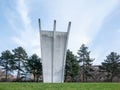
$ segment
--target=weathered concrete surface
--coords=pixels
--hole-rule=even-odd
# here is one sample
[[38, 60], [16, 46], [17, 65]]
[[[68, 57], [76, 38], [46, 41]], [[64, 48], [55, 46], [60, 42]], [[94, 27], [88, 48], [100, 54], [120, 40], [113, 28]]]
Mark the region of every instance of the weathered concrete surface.
[[57, 83], [55, 82], [59, 83], [64, 81], [64, 75], [65, 59], [66, 51], [67, 39], [68, 33], [66, 32], [62, 32], [46, 31], [41, 31], [41, 47], [42, 51], [41, 53], [42, 57], [43, 73], [43, 81], [48, 83], [50, 82]]
[[41, 55], [43, 70], [43, 82], [48, 83], [60, 83], [64, 82], [64, 72], [65, 66], [66, 54], [68, 39], [69, 34], [71, 25], [71, 21], [70, 23], [69, 21], [68, 28], [67, 32], [57, 32], [56, 29], [56, 20], [54, 20], [54, 22], [53, 31], [45, 31], [41, 30], [41, 22], [39, 18], [38, 22], [39, 20], [39, 28], [40, 34], [41, 50]]
[[43, 78], [44, 82], [48, 82], [48, 83], [52, 81], [52, 59], [53, 53], [52, 53], [53, 39], [53, 33], [52, 32], [42, 31], [41, 34], [41, 45], [42, 53], [41, 51], [42, 59], [43, 73]]

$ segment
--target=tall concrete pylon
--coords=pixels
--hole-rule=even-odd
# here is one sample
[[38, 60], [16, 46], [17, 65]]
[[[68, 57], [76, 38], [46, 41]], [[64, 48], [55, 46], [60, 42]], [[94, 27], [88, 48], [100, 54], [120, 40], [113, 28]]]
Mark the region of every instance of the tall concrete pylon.
[[68, 23], [68, 27], [67, 32], [60, 32], [56, 31], [56, 20], [54, 20], [54, 22], [53, 31], [51, 31], [41, 30], [41, 23], [39, 18], [39, 29], [40, 35], [41, 51], [41, 57], [43, 69], [43, 82], [46, 83], [63, 83], [64, 81], [64, 75], [65, 65], [66, 59], [66, 55], [68, 40], [71, 24], [71, 22]]

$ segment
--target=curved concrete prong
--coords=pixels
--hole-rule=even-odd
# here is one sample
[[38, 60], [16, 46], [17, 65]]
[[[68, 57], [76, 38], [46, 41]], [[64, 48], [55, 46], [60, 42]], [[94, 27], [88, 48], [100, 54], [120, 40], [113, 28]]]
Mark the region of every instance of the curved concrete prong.
[[67, 32], [69, 33], [70, 31], [71, 25], [71, 21], [70, 23], [69, 21], [68, 26]]
[[64, 81], [64, 74], [65, 70], [64, 72], [65, 68], [66, 58], [67, 49], [69, 36], [71, 26], [71, 22], [68, 23], [67, 33], [65, 45], [64, 50], [64, 55], [62, 65], [62, 79], [61, 83], [65, 82]]
[[39, 30], [41, 30], [41, 21], [39, 17], [38, 21], [39, 25]]
[[56, 31], [56, 20], [54, 20], [53, 32], [54, 31]]

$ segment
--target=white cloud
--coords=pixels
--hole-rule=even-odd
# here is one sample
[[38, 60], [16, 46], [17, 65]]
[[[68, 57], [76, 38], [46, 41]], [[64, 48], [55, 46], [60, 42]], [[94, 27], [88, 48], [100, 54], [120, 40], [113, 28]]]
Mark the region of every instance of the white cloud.
[[[56, 19], [57, 21], [57, 27], [58, 31], [66, 31], [67, 29], [67, 25], [68, 21], [72, 21], [72, 25], [70, 33], [69, 45], [68, 43], [70, 49], [75, 53], [79, 48], [82, 43], [88, 44], [92, 43], [92, 42], [96, 36], [98, 34], [101, 27], [104, 22], [105, 18], [115, 9], [118, 4], [119, 0], [103, 0], [99, 1], [93, 0], [55, 0], [45, 0], [39, 1], [35, 0], [34, 2], [36, 2], [40, 4], [38, 5], [44, 6], [43, 10], [39, 11], [39, 7], [38, 10], [40, 13], [41, 16], [42, 14], [43, 13], [41, 12], [46, 11], [48, 15], [47, 19], [48, 22], [52, 20]], [[26, 0], [18, 0], [17, 3], [17, 10], [19, 14], [22, 21], [23, 22], [21, 22], [24, 28], [22, 29], [24, 30], [19, 31], [19, 36], [13, 38], [13, 39], [18, 45], [22, 45], [23, 46], [32, 52], [34, 52], [38, 53], [39, 51], [39, 35], [37, 34], [37, 30], [35, 30], [32, 26], [31, 22], [31, 18], [29, 16], [29, 9], [27, 5], [26, 4]], [[96, 53], [96, 57], [99, 57], [99, 50], [97, 50], [94, 52]], [[49, 28], [53, 27], [51, 26], [47, 25], [48, 23], [45, 26]], [[33, 8], [37, 8], [35, 4]], [[46, 19], [46, 17], [44, 18], [42, 18], [42, 20]], [[96, 52], [98, 51], [98, 53]], [[33, 50], [30, 50], [31, 49]]]
[[[72, 26], [70, 36], [69, 44], [69, 48], [74, 51], [77, 51], [82, 43], [88, 44], [92, 43], [92, 42], [96, 36], [98, 34], [101, 27], [104, 22], [105, 18], [117, 7], [119, 0], [105, 0], [100, 2], [96, 2], [95, 0], [90, 1], [86, 0], [62, 0], [57, 2], [55, 12], [51, 12], [52, 15], [51, 16], [53, 15], [53, 17], [57, 18], [60, 25], [64, 24], [65, 21], [67, 21], [71, 20], [72, 22]], [[63, 3], [60, 3], [61, 2]]]
[[[72, 50], [76, 55], [77, 51], [82, 43], [89, 45], [94, 43], [92, 42], [95, 38], [98, 33], [99, 33], [100, 29], [102, 26], [104, 22], [107, 17], [108, 16], [112, 13], [119, 4], [119, 0], [103, 0], [99, 1], [93, 0], [60, 0], [61, 1], [57, 1], [51, 5], [49, 2], [47, 6], [45, 3], [45, 6], [50, 8], [51, 6], [51, 9], [48, 9], [49, 15], [50, 20], [57, 19], [57, 26], [59, 30], [66, 31], [65, 27], [67, 26], [66, 24], [68, 20], [72, 21], [71, 29], [70, 34], [69, 44], [68, 45], [71, 50]], [[91, 56], [97, 59], [94, 62], [94, 64], [100, 64], [100, 62], [105, 58], [101, 58], [101, 57], [105, 51], [104, 52], [103, 47], [96, 46], [96, 47], [93, 51], [92, 49], [93, 54]], [[55, 1], [53, 0], [52, 0], [53, 2]]]
[[[29, 16], [29, 10], [27, 6], [26, 7], [26, 3], [25, 0], [18, 0], [17, 3], [17, 9], [16, 7], [17, 13], [18, 13], [20, 17], [19, 18], [21, 19], [21, 23], [19, 23], [23, 25], [23, 29], [20, 30], [19, 28], [21, 28], [21, 27], [17, 27], [16, 29], [18, 28], [18, 31], [16, 32], [19, 32], [18, 36], [12, 38], [15, 43], [20, 46], [22, 46], [27, 50], [29, 54], [38, 53], [36, 54], [40, 55], [40, 51], [39, 36], [37, 30], [36, 30], [32, 27], [31, 20]], [[15, 19], [14, 21], [14, 25], [16, 23]]]
[[25, 0], [18, 0], [17, 5], [17, 10], [22, 20], [25, 30], [30, 29], [31, 30], [32, 29], [31, 25], [31, 21], [28, 14], [29, 12], [29, 11], [25, 3]]

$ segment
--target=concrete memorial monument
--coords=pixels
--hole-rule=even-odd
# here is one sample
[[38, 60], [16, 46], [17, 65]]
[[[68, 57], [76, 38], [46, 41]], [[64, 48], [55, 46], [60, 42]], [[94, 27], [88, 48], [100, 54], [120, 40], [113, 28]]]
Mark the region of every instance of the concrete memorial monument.
[[43, 70], [43, 82], [48, 83], [63, 83], [64, 81], [64, 71], [65, 67], [66, 57], [67, 46], [68, 40], [71, 24], [71, 22], [69, 22], [68, 27], [68, 28], [67, 32], [60, 32], [56, 31], [56, 23], [55, 19], [54, 22], [53, 31], [51, 31], [41, 30], [41, 23], [39, 18], [39, 28], [40, 34], [41, 50], [41, 55]]

